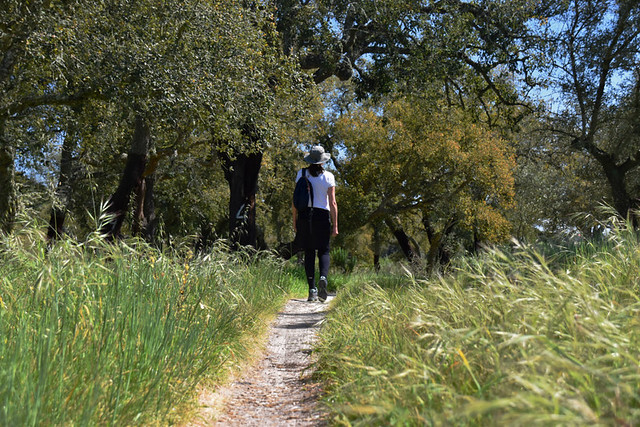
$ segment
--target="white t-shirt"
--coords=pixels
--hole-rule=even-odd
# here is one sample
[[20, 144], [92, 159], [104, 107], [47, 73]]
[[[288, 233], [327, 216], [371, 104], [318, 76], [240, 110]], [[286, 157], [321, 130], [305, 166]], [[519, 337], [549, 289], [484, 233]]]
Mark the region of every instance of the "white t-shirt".
[[[335, 187], [335, 176], [326, 170], [316, 177], [312, 176], [307, 170], [305, 173], [311, 184], [313, 191], [313, 207], [328, 210], [330, 210], [329, 204], [328, 191], [330, 187]], [[302, 176], [302, 170], [298, 170], [296, 178], [296, 183]]]

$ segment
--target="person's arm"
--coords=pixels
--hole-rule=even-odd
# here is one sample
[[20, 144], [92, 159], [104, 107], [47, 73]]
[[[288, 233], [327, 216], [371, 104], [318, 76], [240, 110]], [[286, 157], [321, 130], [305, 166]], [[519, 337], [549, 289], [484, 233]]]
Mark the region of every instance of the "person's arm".
[[328, 192], [330, 214], [332, 225], [332, 236], [338, 236], [338, 208], [335, 196], [335, 187], [329, 187]]

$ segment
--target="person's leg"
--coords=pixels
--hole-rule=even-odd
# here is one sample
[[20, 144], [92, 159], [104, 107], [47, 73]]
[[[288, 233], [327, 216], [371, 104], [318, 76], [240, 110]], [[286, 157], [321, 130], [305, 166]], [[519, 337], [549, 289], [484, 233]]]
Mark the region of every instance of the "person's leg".
[[316, 254], [312, 244], [312, 240], [311, 229], [309, 221], [308, 212], [299, 212], [297, 221], [298, 227], [296, 238], [297, 242], [304, 250], [304, 260], [305, 274], [307, 279], [309, 290], [309, 296], [308, 301], [317, 301], [317, 290], [315, 284], [315, 258]]
[[318, 293], [318, 297], [320, 301], [325, 301], [327, 298], [328, 275], [330, 264], [330, 230], [328, 220], [325, 232], [325, 236], [320, 243], [322, 244], [318, 248], [317, 255], [319, 263], [319, 270]]
[[316, 251], [313, 249], [305, 249], [305, 254], [304, 261], [305, 271], [309, 287], [309, 289], [315, 288], [315, 261]]
[[328, 246], [318, 251], [317, 250], [317, 254], [319, 263], [319, 275], [324, 277], [328, 277], [328, 275], [330, 264], [330, 250]]
[[305, 249], [305, 273], [307, 278], [309, 289], [308, 301], [318, 301], [318, 291], [315, 285], [315, 250], [311, 249]]
[[318, 297], [321, 302], [327, 299], [327, 277], [329, 269], [329, 260], [330, 240], [331, 228], [329, 215], [329, 211], [323, 210], [318, 210], [318, 212], [314, 211], [313, 232], [313, 242], [314, 246], [317, 251], [317, 256], [319, 260], [320, 279], [318, 282]]
[[320, 275], [318, 283], [318, 296], [319, 300], [323, 302], [327, 299], [327, 290], [328, 282], [327, 278], [329, 269], [329, 263], [330, 259], [329, 252], [329, 246], [318, 251], [319, 267], [319, 273]]

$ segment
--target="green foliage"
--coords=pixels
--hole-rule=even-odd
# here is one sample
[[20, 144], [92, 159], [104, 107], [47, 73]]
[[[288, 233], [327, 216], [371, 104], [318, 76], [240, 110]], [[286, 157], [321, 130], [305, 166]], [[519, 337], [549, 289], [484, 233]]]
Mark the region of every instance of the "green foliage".
[[396, 96], [376, 105], [364, 105], [346, 113], [337, 119], [333, 133], [344, 155], [341, 161], [340, 178], [348, 184], [343, 192], [341, 216], [346, 219], [349, 229], [357, 228], [401, 214], [418, 216], [417, 223], [422, 222], [421, 229], [428, 234], [432, 259], [442, 244], [450, 224], [455, 224], [458, 229], [472, 237], [466, 237], [467, 242], [475, 238], [488, 242], [498, 242], [509, 236], [510, 226], [504, 213], [512, 206], [514, 194], [513, 170], [515, 166], [514, 158], [506, 140], [486, 126], [476, 122], [460, 109], [446, 105], [445, 101], [436, 93], [431, 96]]
[[402, 285], [380, 286], [375, 278], [356, 277], [338, 296], [321, 335], [319, 375], [326, 379], [329, 387], [326, 400], [338, 425], [420, 425], [424, 424], [489, 425], [519, 425], [532, 422], [546, 424], [636, 424], [640, 419], [638, 408], [640, 384], [637, 361], [640, 269], [640, 243], [635, 232], [617, 229], [611, 241], [601, 245], [585, 245], [551, 262], [533, 248], [519, 247], [509, 253], [494, 251], [460, 264], [453, 275], [422, 281], [407, 277]]
[[264, 316], [274, 314], [296, 281], [268, 256], [253, 262], [242, 254], [229, 255], [221, 246], [203, 257], [194, 257], [187, 247], [179, 247], [172, 253], [161, 253], [136, 240], [108, 246], [95, 237], [80, 246], [63, 240], [50, 248], [44, 247], [43, 236], [28, 228], [3, 240], [0, 252], [0, 371], [0, 425], [141, 424], [178, 419], [177, 407], [193, 402], [195, 386], [202, 381], [219, 377], [231, 362], [242, 357], [246, 349], [247, 339], [264, 329]]
[[357, 259], [352, 255], [346, 249], [338, 247], [331, 250], [330, 256], [332, 265], [333, 265], [342, 269], [344, 273], [352, 273], [357, 263]]
[[[525, 60], [518, 55], [518, 45], [528, 18], [543, 12], [538, 3], [527, 0], [506, 2], [487, 0], [475, 2], [449, 1], [445, 2], [408, 0], [354, 1], [311, 1], [287, 0], [274, 2], [277, 6], [278, 29], [281, 33], [285, 52], [299, 55], [303, 68], [313, 70], [315, 82], [321, 82], [334, 75], [345, 81], [355, 74], [362, 94], [385, 92], [396, 85], [429, 83], [434, 76], [454, 80], [466, 69], [475, 67], [483, 78], [490, 79], [492, 75], [497, 80], [518, 68]], [[479, 59], [483, 65], [475, 63]]]
[[[604, 197], [622, 213], [636, 204], [638, 135], [637, 21], [638, 3], [576, 0], [563, 2], [511, 1], [277, 1], [269, 3], [132, 0], [8, 1], [0, 20], [0, 168], [0, 227], [7, 227], [25, 197], [15, 186], [15, 170], [48, 189], [42, 192], [56, 204], [62, 139], [72, 147], [71, 189], [62, 204], [71, 210], [67, 228], [82, 236], [91, 228], [86, 214], [113, 193], [122, 172], [136, 116], [144, 116], [152, 131], [147, 174], [154, 174], [157, 217], [168, 235], [188, 235], [210, 227], [216, 236], [225, 235], [228, 192], [217, 158], [220, 152], [264, 151], [257, 201], [257, 220], [270, 246], [291, 240], [290, 194], [301, 145], [322, 142], [340, 161], [338, 199], [342, 207], [340, 245], [353, 241], [352, 252], [365, 251], [367, 234], [361, 226], [380, 213], [397, 215], [420, 244], [434, 249], [468, 247], [478, 241], [500, 241], [515, 228], [517, 236], [530, 238], [575, 226], [585, 235], [590, 228], [568, 219], [573, 212], [592, 209]], [[531, 135], [532, 125], [516, 129], [533, 106], [525, 104], [521, 81], [550, 86], [562, 95], [542, 126], [556, 130], [555, 137]], [[327, 92], [338, 93], [325, 122], [313, 80], [327, 82]], [[519, 145], [520, 166], [515, 187], [509, 174], [513, 159], [505, 146], [517, 138]], [[336, 86], [330, 78], [350, 79], [351, 87]], [[383, 203], [367, 205], [371, 193], [384, 197]], [[508, 214], [515, 189], [519, 210]], [[458, 152], [443, 148], [449, 141], [461, 145]], [[407, 186], [417, 174], [426, 178]], [[383, 189], [375, 179], [389, 183]]]
[[590, 237], [599, 229], [593, 220], [586, 221], [584, 216], [575, 213], [589, 213], [599, 219], [605, 219], [609, 214], [602, 215], [598, 207], [603, 201], [608, 199], [607, 185], [600, 173], [599, 168], [595, 161], [558, 144], [556, 139], [539, 128], [546, 126], [540, 121], [532, 120], [522, 124], [522, 131], [517, 137], [516, 147], [517, 167], [515, 171], [516, 200], [515, 207], [508, 215], [513, 225], [513, 236], [519, 240], [532, 242], [541, 239], [550, 239], [578, 231], [584, 236]]
[[[84, 232], [83, 215], [112, 193], [118, 182], [130, 141], [134, 116], [144, 116], [151, 128], [152, 145], [149, 149], [150, 173], [158, 171], [159, 207], [163, 209], [168, 231], [182, 234], [193, 233], [204, 219], [218, 223], [220, 214], [216, 202], [224, 199], [225, 193], [217, 179], [207, 179], [207, 168], [219, 177], [221, 172], [214, 161], [219, 151], [265, 149], [248, 143], [241, 130], [248, 125], [260, 135], [260, 144], [269, 144], [279, 139], [277, 131], [283, 120], [292, 120], [291, 110], [300, 117], [306, 101], [300, 95], [310, 86], [291, 59], [281, 54], [273, 19], [268, 8], [241, 4], [237, 2], [132, 2], [127, 0], [87, 2], [79, 0], [70, 2], [31, 2], [29, 7], [10, 1], [0, 21], [2, 36], [0, 51], [5, 59], [0, 77], [0, 158], [0, 178], [8, 190], [0, 195], [1, 212], [7, 211], [13, 195], [13, 160], [38, 179], [55, 187], [59, 171], [57, 160], [62, 139], [73, 139], [73, 201], [69, 206]], [[196, 176], [183, 178], [185, 168]]]

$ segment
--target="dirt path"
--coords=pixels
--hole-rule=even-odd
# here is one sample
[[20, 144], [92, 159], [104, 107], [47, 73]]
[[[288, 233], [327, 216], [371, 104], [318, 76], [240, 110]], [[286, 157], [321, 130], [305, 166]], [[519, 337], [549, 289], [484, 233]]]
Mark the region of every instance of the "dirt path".
[[228, 386], [213, 393], [204, 391], [200, 398], [202, 410], [190, 426], [326, 426], [324, 413], [317, 403], [320, 392], [320, 386], [312, 382], [313, 367], [311, 349], [318, 330], [325, 316], [328, 303], [311, 303], [301, 299], [292, 299], [287, 303], [270, 328], [268, 341], [263, 358], [239, 378]]

